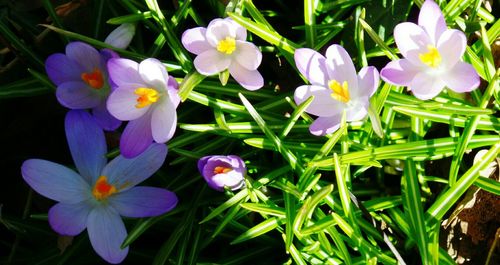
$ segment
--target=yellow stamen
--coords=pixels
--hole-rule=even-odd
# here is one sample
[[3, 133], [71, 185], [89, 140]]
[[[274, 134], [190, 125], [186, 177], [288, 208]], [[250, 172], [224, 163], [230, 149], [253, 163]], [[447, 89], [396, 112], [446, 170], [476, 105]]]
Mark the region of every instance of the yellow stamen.
[[422, 62], [430, 67], [434, 68], [438, 67], [441, 63], [442, 59], [440, 54], [436, 47], [435, 48], [432, 44], [427, 46], [428, 52], [426, 53], [421, 53], [420, 52], [419, 57]]
[[85, 73], [87, 72], [85, 72], [81, 74], [81, 78], [84, 82], [90, 86], [95, 89], [101, 89], [104, 84], [103, 76], [101, 72], [98, 68], [94, 68], [93, 72]]
[[217, 174], [226, 173], [232, 170], [232, 168], [231, 167], [217, 166], [214, 170], [214, 174]]
[[149, 88], [140, 87], [140, 88], [135, 89], [134, 93], [138, 96], [137, 100], [137, 104], [134, 106], [137, 108], [142, 108], [152, 104], [153, 103], [157, 102], [158, 99], [160, 95], [159, 94], [155, 89]]
[[228, 54], [228, 55], [232, 54], [235, 50], [236, 48], [236, 44], [235, 39], [230, 37], [226, 37], [225, 39], [218, 42], [217, 46], [217, 50], [222, 53]]
[[350, 95], [348, 89], [348, 85], [347, 81], [343, 81], [342, 86], [338, 81], [334, 80], [330, 80], [328, 83], [329, 88], [332, 90], [331, 97], [335, 99], [344, 103], [346, 103], [350, 101]]
[[96, 182], [93, 188], [92, 193], [94, 197], [98, 200], [102, 200], [117, 192], [118, 191], [115, 186], [112, 185], [108, 183], [107, 178], [106, 176], [100, 176]]

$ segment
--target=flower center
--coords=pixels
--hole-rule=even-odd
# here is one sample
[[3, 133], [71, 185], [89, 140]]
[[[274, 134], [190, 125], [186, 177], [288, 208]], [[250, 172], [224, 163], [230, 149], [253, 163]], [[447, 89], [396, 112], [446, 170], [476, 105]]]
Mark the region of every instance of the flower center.
[[112, 185], [108, 183], [107, 178], [106, 176], [100, 176], [96, 182], [93, 188], [92, 193], [94, 197], [98, 200], [103, 200], [110, 196], [118, 191], [115, 186]]
[[217, 174], [226, 173], [233, 170], [231, 167], [220, 166], [216, 166], [218, 167], [215, 167], [213, 172], [215, 173], [213, 174]]
[[236, 48], [236, 44], [235, 39], [230, 37], [226, 37], [225, 39], [218, 42], [217, 46], [217, 50], [222, 53], [228, 54], [228, 55], [232, 54], [235, 50]]
[[136, 102], [137, 100], [137, 104], [134, 106], [137, 108], [142, 108], [152, 104], [153, 103], [157, 102], [158, 99], [160, 95], [159, 94], [155, 89], [149, 88], [140, 87], [140, 88], [135, 89], [134, 93], [138, 96]]
[[101, 72], [98, 68], [94, 68], [93, 72], [88, 72], [90, 73], [85, 72], [81, 74], [81, 78], [84, 82], [90, 86], [95, 89], [99, 89], [103, 87], [104, 83], [103, 76]]
[[428, 51], [427, 53], [421, 53], [420, 52], [419, 57], [422, 62], [430, 67], [435, 68], [439, 66], [442, 60], [441, 56], [437, 48], [432, 45], [428, 45], [427, 47]]
[[348, 85], [347, 81], [343, 81], [342, 86], [338, 81], [334, 80], [330, 80], [328, 83], [329, 88], [332, 90], [331, 97], [335, 99], [344, 103], [346, 103], [350, 101], [350, 97], [348, 89]]

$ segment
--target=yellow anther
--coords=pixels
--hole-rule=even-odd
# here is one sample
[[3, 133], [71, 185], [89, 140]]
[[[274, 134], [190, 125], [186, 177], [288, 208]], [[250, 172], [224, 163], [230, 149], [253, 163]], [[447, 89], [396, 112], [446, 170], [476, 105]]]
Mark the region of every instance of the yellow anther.
[[235, 39], [230, 37], [226, 37], [225, 39], [218, 42], [217, 46], [217, 50], [222, 53], [228, 54], [228, 55], [232, 54], [235, 50], [236, 48], [236, 44]]
[[329, 88], [332, 90], [331, 97], [335, 99], [344, 103], [346, 103], [350, 101], [350, 95], [348, 89], [348, 85], [347, 81], [343, 81], [342, 86], [338, 81], [334, 80], [330, 80], [328, 83]]
[[137, 99], [137, 104], [134, 106], [137, 108], [142, 108], [152, 104], [152, 103], [157, 102], [158, 99], [160, 95], [159, 94], [155, 89], [149, 88], [140, 87], [140, 88], [135, 89], [134, 93], [138, 96]]
[[436, 47], [435, 48], [432, 44], [427, 46], [428, 52], [426, 53], [421, 53], [420, 52], [419, 57], [422, 62], [430, 67], [434, 68], [438, 67], [441, 63], [442, 59], [440, 54]]

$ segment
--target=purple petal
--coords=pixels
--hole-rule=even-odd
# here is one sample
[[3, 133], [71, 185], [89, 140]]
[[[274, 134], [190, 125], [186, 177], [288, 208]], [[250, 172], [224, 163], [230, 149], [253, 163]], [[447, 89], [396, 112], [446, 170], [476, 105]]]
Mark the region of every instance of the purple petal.
[[441, 36], [438, 41], [437, 48], [442, 59], [442, 63], [445, 68], [449, 69], [455, 66], [456, 63], [459, 62], [466, 49], [466, 45], [467, 41], [464, 33], [458, 30], [453, 29], [449, 29], [444, 32]]
[[82, 81], [72, 81], [63, 83], [57, 87], [56, 96], [59, 102], [64, 106], [71, 109], [84, 109], [96, 107], [101, 101], [101, 97], [99, 91], [89, 86]]
[[197, 166], [200, 173], [200, 174], [204, 174], [203, 173], [204, 168], [207, 163], [207, 161], [213, 156], [205, 156], [201, 158], [198, 161]]
[[189, 29], [185, 31], [182, 35], [181, 40], [184, 47], [190, 52], [194, 54], [198, 55], [205, 51], [213, 48], [208, 42], [205, 37], [206, 33], [206, 28], [202, 27], [198, 27], [190, 29]]
[[197, 56], [194, 61], [194, 66], [198, 72], [204, 75], [212, 75], [223, 71], [228, 68], [231, 63], [231, 58], [221, 53], [214, 49], [212, 49], [204, 52]]
[[369, 105], [369, 99], [367, 98], [365, 99], [359, 99], [361, 100], [351, 102], [351, 104], [347, 110], [346, 108], [346, 121], [350, 122], [353, 121], [357, 121], [361, 120], [366, 117], [367, 113], [368, 115], [367, 109]]
[[131, 158], [135, 157], [140, 154], [150, 146], [153, 141], [152, 135], [151, 122], [151, 114], [146, 114], [139, 118], [131, 121], [128, 123], [124, 130], [120, 140], [120, 149], [121, 153], [124, 157]]
[[148, 84], [160, 91], [162, 91], [166, 89], [168, 78], [168, 74], [166, 70], [164, 65], [158, 60], [153, 58], [149, 58], [142, 61], [139, 65], [139, 73], [144, 81]]
[[112, 116], [107, 109], [106, 105], [106, 101], [104, 101], [96, 107], [92, 109], [92, 113], [98, 125], [102, 128], [107, 131], [113, 131], [117, 129], [121, 124], [121, 121]]
[[313, 101], [305, 111], [317, 116], [331, 116], [336, 115], [342, 112], [345, 107], [345, 104], [334, 99], [331, 97], [332, 90], [326, 88], [321, 86], [313, 86], [304, 85], [299, 87], [295, 90], [294, 97], [296, 104], [300, 104], [306, 100], [311, 96], [315, 96]]
[[469, 92], [475, 89], [479, 86], [480, 82], [479, 76], [474, 68], [469, 64], [462, 62], [458, 62], [453, 68], [446, 73], [441, 76], [442, 81], [443, 80], [447, 87], [456, 92], [462, 93], [465, 92]]
[[87, 218], [92, 208], [91, 204], [87, 201], [83, 201], [78, 203], [72, 204], [62, 203], [58, 203], [52, 207], [50, 209], [48, 213], [48, 220], [51, 227], [56, 232], [61, 235], [74, 236], [78, 235], [86, 228], [87, 222]]
[[176, 109], [173, 103], [166, 99], [164, 101], [156, 105], [152, 113], [151, 122], [152, 136], [155, 142], [160, 143], [164, 143], [171, 139], [175, 132], [177, 123], [177, 118]]
[[316, 85], [326, 86], [328, 82], [328, 76], [326, 67], [325, 62], [325, 57], [314, 50], [307, 48], [301, 48], [295, 50], [294, 57], [295, 63], [300, 73], [308, 79], [311, 84]]
[[356, 90], [353, 89], [349, 91], [352, 95], [351, 97], [353, 98], [366, 97], [370, 98], [376, 91], [378, 87], [379, 83], [379, 74], [376, 68], [372, 66], [363, 67], [358, 74], [358, 86]]
[[108, 61], [107, 64], [108, 71], [110, 78], [117, 86], [124, 85], [131, 83], [138, 83], [140, 84], [144, 82], [139, 74], [139, 64], [136, 62], [128, 59], [118, 58], [113, 58]]
[[261, 63], [262, 59], [262, 54], [258, 48], [252, 43], [244, 41], [236, 41], [236, 45], [235, 56], [237, 62], [242, 66], [248, 70], [256, 70]]
[[129, 45], [131, 41], [135, 34], [136, 27], [135, 24], [131, 23], [126, 23], [122, 24], [111, 32], [106, 38], [104, 42], [114, 47], [122, 49], [126, 49]]
[[[219, 191], [223, 191], [225, 186], [233, 190], [239, 189], [244, 186], [244, 177], [246, 173], [246, 167], [243, 160], [237, 156], [232, 155], [228, 156], [216, 155], [201, 158], [198, 164], [200, 172], [206, 181], [209, 186], [214, 189]], [[230, 168], [231, 170], [227, 172], [223, 173], [216, 173], [216, 168], [219, 167]], [[200, 163], [204, 163], [206, 159], [206, 164], [202, 166]]]
[[342, 115], [333, 115], [335, 116], [325, 117], [319, 117], [310, 125], [309, 130], [312, 134], [317, 136], [321, 136], [332, 133], [339, 129], [342, 117]]
[[433, 43], [426, 32], [422, 28], [417, 25], [413, 23], [408, 22], [404, 22], [397, 25], [394, 30], [394, 38], [400, 53], [414, 65], [426, 67], [426, 65], [420, 60], [419, 55], [423, 54], [428, 52], [428, 46], [430, 45], [435, 46], [435, 43]]
[[437, 43], [437, 41], [441, 35], [447, 28], [443, 15], [438, 5], [433, 1], [428, 0], [423, 3], [420, 11], [418, 19], [418, 25], [424, 28], [426, 32], [427, 32], [431, 39], [432, 43]]
[[91, 197], [90, 188], [87, 182], [79, 175], [73, 171], [63, 166], [49, 161], [37, 159], [31, 159], [24, 162], [21, 168], [23, 178], [36, 192], [50, 199], [66, 203], [77, 203], [88, 199]]
[[232, 62], [229, 68], [229, 72], [234, 79], [242, 86], [246, 89], [253, 91], [259, 89], [264, 85], [264, 81], [262, 75], [256, 70], [248, 70], [236, 62]]
[[234, 39], [238, 40], [242, 40], [242, 41], [246, 40], [247, 36], [247, 33], [246, 28], [245, 28], [233, 20], [229, 17], [225, 17], [227, 18], [224, 18], [224, 21], [231, 24], [231, 29], [235, 32], [236, 38]]
[[61, 85], [62, 83], [74, 81], [82, 81], [81, 74], [84, 72], [82, 67], [77, 63], [71, 60], [65, 55], [60, 53], [56, 53], [48, 57], [45, 63], [45, 68], [48, 75], [52, 82], [57, 85]]
[[101, 60], [99, 52], [93, 47], [85, 43], [81, 42], [70, 42], [66, 47], [66, 54], [68, 58], [76, 62], [82, 66], [85, 72], [93, 72], [95, 68], [99, 68], [100, 66]]
[[136, 108], [138, 96], [134, 93], [137, 88], [143, 87], [145, 86], [141, 84], [137, 84], [127, 83], [128, 84], [123, 84], [116, 88], [109, 96], [107, 100], [107, 108], [111, 115], [120, 120], [134, 120], [144, 116], [148, 111], [152, 105], [147, 106], [140, 108]]
[[206, 36], [206, 38], [208, 42], [212, 47], [216, 47], [220, 40], [224, 40], [226, 37], [235, 38], [236, 38], [236, 32], [234, 28], [234, 24], [224, 20], [224, 19], [217, 18], [217, 19], [212, 20], [207, 27]]
[[129, 189], [148, 178], [162, 166], [167, 154], [167, 147], [163, 144], [151, 144], [149, 148], [134, 158], [128, 159], [120, 155], [111, 161], [104, 169], [102, 174], [108, 178], [108, 182], [118, 188], [119, 190], [124, 191]]
[[110, 197], [108, 201], [113, 208], [122, 216], [139, 218], [157, 216], [165, 213], [173, 209], [177, 204], [178, 200], [176, 194], [167, 190], [154, 187], [133, 187], [133, 188]]
[[424, 72], [419, 72], [415, 77], [410, 84], [409, 88], [417, 99], [425, 100], [430, 99], [438, 95], [443, 89], [445, 85], [443, 81], [438, 78], [429, 75]]
[[105, 66], [102, 68], [107, 70], [107, 61], [114, 58], [120, 58], [119, 54], [112, 50], [107, 48], [104, 48], [99, 51], [101, 58], [102, 64]]
[[104, 134], [102, 130], [97, 124], [94, 119], [87, 111], [79, 110], [72, 110], [67, 113], [65, 120], [65, 124], [66, 136], [71, 153], [76, 166], [81, 176], [89, 183], [93, 183], [99, 177], [102, 170], [106, 164], [107, 159], [106, 158], [107, 148]]
[[90, 240], [93, 248], [97, 253], [100, 256], [109, 263], [116, 264], [122, 262], [128, 254], [129, 247], [121, 249], [121, 245], [126, 237], [127, 233], [125, 226], [118, 213], [110, 207], [100, 206], [93, 209], [88, 216], [87, 227]]
[[167, 86], [167, 90], [169, 95], [169, 99], [174, 105], [177, 108], [181, 100], [179, 95], [178, 93], [178, 89], [179, 85], [175, 78], [171, 76], [170, 75], [168, 81]]
[[341, 84], [345, 81], [349, 87], [358, 87], [357, 80], [358, 82], [357, 73], [351, 58], [347, 52], [343, 47], [339, 45], [334, 44], [329, 46], [326, 52], [326, 66], [328, 72], [329, 80], [335, 80]]
[[419, 71], [418, 67], [414, 66], [409, 60], [405, 59], [401, 59], [399, 60], [391, 61], [382, 69], [380, 75], [382, 79], [386, 82], [396, 85], [405, 86], [409, 86], [411, 82]]
[[214, 189], [219, 191], [223, 191], [225, 186], [226, 187], [234, 191], [235, 190], [239, 189], [245, 186], [244, 177], [242, 174], [234, 170], [228, 171], [230, 172], [219, 174], [213, 175], [212, 177], [208, 178], [204, 177], [210, 187]]

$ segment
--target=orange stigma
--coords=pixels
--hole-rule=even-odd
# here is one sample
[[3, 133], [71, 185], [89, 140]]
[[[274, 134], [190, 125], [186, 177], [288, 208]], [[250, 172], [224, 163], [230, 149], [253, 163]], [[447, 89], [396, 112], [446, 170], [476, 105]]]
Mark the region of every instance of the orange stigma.
[[213, 174], [217, 174], [226, 173], [234, 169], [230, 168], [232, 167], [216, 166], [218, 167], [215, 167], [213, 172], [215, 173]]
[[100, 89], [103, 87], [104, 83], [103, 76], [101, 72], [98, 68], [94, 68], [93, 72], [85, 73], [85, 72], [81, 74], [81, 78], [84, 82], [90, 86], [95, 89]]
[[118, 191], [115, 186], [112, 185], [108, 183], [107, 178], [106, 176], [100, 176], [98, 180], [96, 182], [92, 191], [93, 196], [98, 200], [102, 200], [105, 199]]

